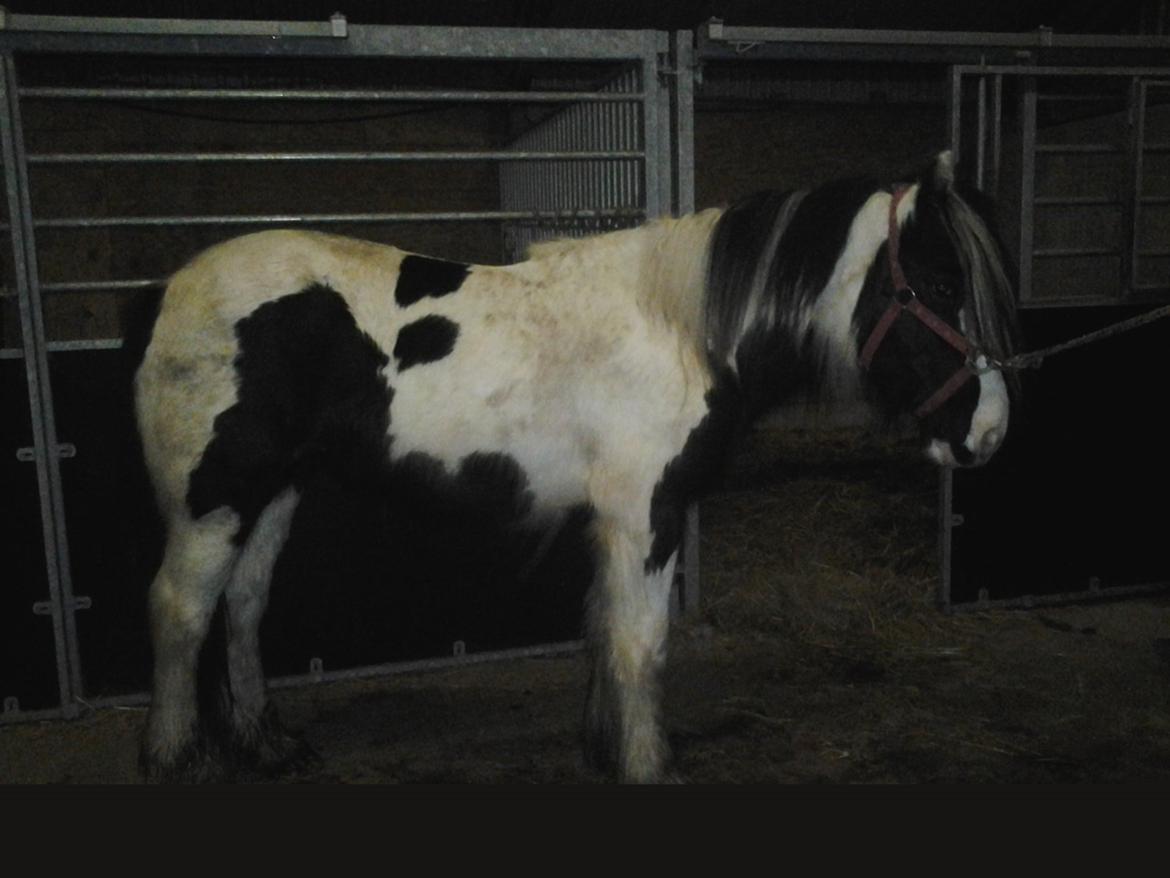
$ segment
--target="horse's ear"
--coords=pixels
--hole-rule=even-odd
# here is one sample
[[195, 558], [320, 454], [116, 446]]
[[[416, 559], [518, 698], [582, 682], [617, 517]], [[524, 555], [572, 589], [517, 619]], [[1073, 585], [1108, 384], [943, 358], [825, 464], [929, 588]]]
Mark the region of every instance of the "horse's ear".
[[950, 149], [940, 152], [936, 158], [932, 170], [932, 176], [933, 188], [940, 193], [952, 189], [955, 181], [955, 171], [954, 154]]

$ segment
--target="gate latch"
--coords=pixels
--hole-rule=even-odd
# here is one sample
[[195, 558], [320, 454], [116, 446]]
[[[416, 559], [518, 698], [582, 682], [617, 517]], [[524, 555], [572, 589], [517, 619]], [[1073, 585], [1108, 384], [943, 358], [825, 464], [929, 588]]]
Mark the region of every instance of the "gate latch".
[[[77, 453], [77, 447], [71, 443], [62, 443], [57, 445], [57, 457], [64, 459], [68, 459], [76, 457]], [[17, 459], [22, 462], [31, 462], [35, 461], [35, 449], [32, 447], [24, 447], [17, 449], [16, 454]]]
[[[92, 599], [87, 596], [74, 596], [71, 602], [70, 609], [75, 612], [82, 610], [89, 610], [92, 606]], [[32, 604], [32, 610], [35, 615], [52, 615], [54, 606], [52, 601], [42, 601]]]

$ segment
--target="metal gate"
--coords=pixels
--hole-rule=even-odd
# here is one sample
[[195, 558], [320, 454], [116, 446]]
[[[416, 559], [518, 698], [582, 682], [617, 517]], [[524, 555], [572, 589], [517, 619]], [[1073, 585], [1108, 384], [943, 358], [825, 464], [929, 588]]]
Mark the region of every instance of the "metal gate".
[[[70, 19], [3, 14], [0, 24], [0, 131], [10, 247], [0, 294], [0, 358], [6, 464], [0, 468], [0, 494], [8, 522], [4, 566], [23, 572], [0, 586], [0, 692], [3, 722], [76, 715], [81, 706], [141, 702], [142, 693], [95, 684], [95, 658], [126, 648], [116, 641], [95, 643], [90, 617], [112, 599], [98, 593], [110, 580], [152, 566], [136, 547], [89, 536], [106, 512], [92, 498], [122, 483], [123, 449], [78, 420], [73, 402], [102, 408], [112, 382], [97, 379], [92, 357], [115, 356], [122, 344], [121, 309], [206, 244], [248, 229], [293, 225], [331, 229], [468, 261], [512, 261], [535, 239], [633, 225], [649, 217], [690, 208], [689, 93], [689, 33], [356, 26], [339, 16], [322, 23]], [[573, 648], [574, 642], [539, 643], [478, 653], [456, 639], [446, 654], [326, 669], [310, 656], [306, 673], [285, 674], [275, 686]], [[692, 513], [680, 599], [692, 607], [697, 595], [697, 520]], [[151, 525], [130, 516], [115, 531], [130, 538]]]
[[[1018, 256], [1020, 308], [1028, 347], [1042, 347], [1095, 328], [1170, 295], [1170, 123], [1167, 118], [1170, 71], [1165, 62], [1170, 40], [1163, 36], [1064, 35], [1045, 29], [1024, 34], [740, 27], [713, 20], [697, 32], [696, 56], [705, 77], [699, 93], [706, 109], [714, 102], [768, 112], [789, 122], [769, 130], [766, 119], [746, 138], [774, 163], [770, 168], [741, 153], [738, 157], [784, 188], [805, 184], [801, 175], [845, 175], [865, 161], [891, 168], [911, 149], [951, 146], [959, 153], [959, 170], [999, 202], [1009, 251]], [[1165, 371], [1162, 361], [1170, 320], [1087, 353], [1053, 360], [1027, 382], [1034, 385], [993, 464], [982, 470], [941, 473], [939, 602], [950, 607], [1067, 599], [1070, 594], [1124, 594], [1159, 587], [1170, 575], [1156, 548], [1163, 542], [1156, 524], [1127, 493], [1170, 483], [1170, 472], [1158, 468], [1165, 451], [1151, 446], [1163, 431], [1134, 417], [1150, 409], [1151, 387]], [[819, 109], [811, 118], [836, 123], [851, 111], [844, 104], [867, 108], [861, 137], [832, 123], [833, 140], [806, 123], [802, 143], [793, 107], [800, 102]], [[1018, 454], [1029, 437], [1028, 419], [1070, 429]], [[728, 148], [711, 149], [698, 137], [699, 167], [727, 162]], [[1054, 455], [1071, 440], [1079, 441], [1080, 458]], [[1134, 442], [1129, 449], [1115, 447], [1111, 424]], [[1058, 520], [1080, 514], [1079, 529], [1058, 530]], [[1050, 479], [1041, 486], [1032, 477], [1046, 467]], [[996, 592], [1009, 583], [1013, 598]]]
[[[1017, 256], [1019, 306], [1027, 347], [1037, 348], [1094, 330], [1170, 296], [1170, 67], [1008, 65], [955, 65], [950, 78], [951, 140], [979, 189], [994, 195], [1004, 211], [1004, 233]], [[1109, 595], [1118, 596], [1164, 589], [1170, 570], [1161, 557], [1159, 527], [1136, 498], [1170, 480], [1157, 442], [1161, 423], [1150, 418], [1146, 395], [1158, 394], [1168, 330], [1161, 323], [1046, 363], [1039, 372], [1025, 376], [1024, 421], [1001, 453], [1004, 459], [985, 473], [947, 473], [943, 479], [941, 601], [948, 606], [1027, 605]]]

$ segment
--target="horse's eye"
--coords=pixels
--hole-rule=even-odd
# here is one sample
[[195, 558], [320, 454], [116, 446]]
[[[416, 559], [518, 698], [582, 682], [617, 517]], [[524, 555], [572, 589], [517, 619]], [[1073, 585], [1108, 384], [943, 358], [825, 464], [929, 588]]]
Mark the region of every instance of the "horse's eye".
[[935, 296], [946, 299], [952, 298], [954, 294], [953, 290], [948, 284], [941, 282], [936, 282], [933, 286], [932, 291]]

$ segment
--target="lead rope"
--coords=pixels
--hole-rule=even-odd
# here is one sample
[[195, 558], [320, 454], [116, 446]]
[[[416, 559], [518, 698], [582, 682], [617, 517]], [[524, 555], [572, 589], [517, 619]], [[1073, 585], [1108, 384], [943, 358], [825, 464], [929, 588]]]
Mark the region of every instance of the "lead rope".
[[988, 356], [989, 369], [1014, 370], [1039, 367], [1047, 357], [1129, 331], [1170, 315], [1170, 305], [1166, 305], [1098, 330], [1046, 348], [1013, 356], [1002, 361]]

